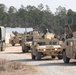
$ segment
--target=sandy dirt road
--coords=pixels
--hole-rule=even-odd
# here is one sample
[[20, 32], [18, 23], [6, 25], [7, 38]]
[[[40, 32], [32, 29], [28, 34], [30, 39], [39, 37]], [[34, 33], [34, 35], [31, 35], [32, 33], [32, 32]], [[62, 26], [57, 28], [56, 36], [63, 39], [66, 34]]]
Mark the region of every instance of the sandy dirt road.
[[[29, 53], [22, 53], [21, 48], [22, 47], [17, 45], [13, 47], [12, 46], [8, 46], [5, 51], [1, 52], [0, 53], [0, 58], [4, 58], [8, 60], [16, 61], [23, 62], [29, 65], [33, 65], [37, 68], [38, 72], [33, 74], [32, 72], [30, 75], [76, 75], [76, 61], [75, 60], [69, 63], [70, 64], [65, 64], [64, 65], [63, 60], [53, 59], [50, 58], [52, 57], [47, 57], [39, 61], [35, 60], [32, 60], [31, 58], [31, 54]], [[27, 75], [29, 75], [28, 73]]]

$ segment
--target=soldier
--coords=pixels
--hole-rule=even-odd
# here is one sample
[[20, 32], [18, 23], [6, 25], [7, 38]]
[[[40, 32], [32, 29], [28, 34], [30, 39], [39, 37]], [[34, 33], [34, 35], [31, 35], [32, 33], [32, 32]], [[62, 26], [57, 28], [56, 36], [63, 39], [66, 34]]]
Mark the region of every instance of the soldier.
[[47, 28], [44, 32], [44, 34], [49, 33], [49, 30]]
[[71, 31], [70, 25], [66, 25], [65, 30], [66, 35], [66, 39], [71, 38], [73, 37], [72, 29]]

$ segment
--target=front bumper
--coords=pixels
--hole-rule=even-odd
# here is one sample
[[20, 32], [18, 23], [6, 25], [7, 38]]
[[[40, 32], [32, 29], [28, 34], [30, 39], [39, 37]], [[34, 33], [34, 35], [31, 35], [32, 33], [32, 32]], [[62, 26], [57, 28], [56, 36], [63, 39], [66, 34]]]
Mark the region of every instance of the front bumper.
[[60, 52], [61, 52], [61, 49], [37, 49], [37, 52], [40, 52], [44, 54], [56, 55]]

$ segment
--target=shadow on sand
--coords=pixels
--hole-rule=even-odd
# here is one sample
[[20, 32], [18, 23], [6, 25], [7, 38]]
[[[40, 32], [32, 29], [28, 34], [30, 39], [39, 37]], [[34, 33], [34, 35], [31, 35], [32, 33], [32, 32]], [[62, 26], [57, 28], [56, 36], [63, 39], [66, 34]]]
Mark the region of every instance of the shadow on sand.
[[[28, 63], [28, 62], [33, 62], [33, 63], [38, 62], [39, 64], [37, 64], [37, 66], [76, 66], [76, 62], [65, 63], [63, 61], [57, 60], [57, 59], [55, 60], [55, 59], [53, 60], [52, 59], [32, 60], [32, 59], [21, 59], [21, 60], [12, 60], [12, 61], [25, 62], [26, 63], [27, 62]], [[50, 63], [48, 63], [47, 61], [50, 61]], [[44, 63], [44, 61], [47, 63]], [[41, 62], [43, 62], [42, 64]], [[56, 61], [57, 60], [57, 62]], [[40, 64], [41, 63], [41, 64]]]

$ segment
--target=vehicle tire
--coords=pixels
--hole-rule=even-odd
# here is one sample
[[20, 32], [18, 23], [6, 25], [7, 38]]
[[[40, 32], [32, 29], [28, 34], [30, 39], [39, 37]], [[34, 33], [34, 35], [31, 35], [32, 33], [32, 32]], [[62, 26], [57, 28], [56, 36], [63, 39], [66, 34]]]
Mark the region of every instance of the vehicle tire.
[[25, 53], [27, 53], [29, 49], [27, 45], [25, 48]]
[[22, 50], [23, 53], [25, 53], [25, 50]]
[[22, 43], [20, 43], [20, 46], [22, 46]]
[[12, 42], [12, 46], [15, 46], [14, 42], [13, 44]]
[[37, 60], [41, 60], [41, 53], [39, 52], [37, 52], [36, 56]]
[[1, 51], [5, 51], [5, 48], [1, 47]]
[[54, 57], [56, 56], [51, 56], [52, 59], [56, 58]]
[[19, 41], [20, 46], [22, 46], [22, 40]]
[[12, 46], [15, 46], [15, 44], [12, 40], [12, 44], [11, 42]]
[[0, 43], [2, 44], [1, 49], [1, 51], [4, 51], [5, 49], [5, 44], [4, 43]]
[[62, 55], [58, 55], [58, 57], [57, 55], [58, 59], [62, 59], [63, 58]]
[[3, 47], [1, 47], [1, 51], [3, 51]]
[[12, 46], [15, 46], [15, 42], [14, 44], [13, 39], [11, 42]]
[[63, 59], [64, 63], [69, 63], [70, 59], [71, 58], [66, 57], [66, 53], [67, 52], [63, 51]]
[[32, 59], [34, 60], [35, 59], [35, 55], [32, 54]]

